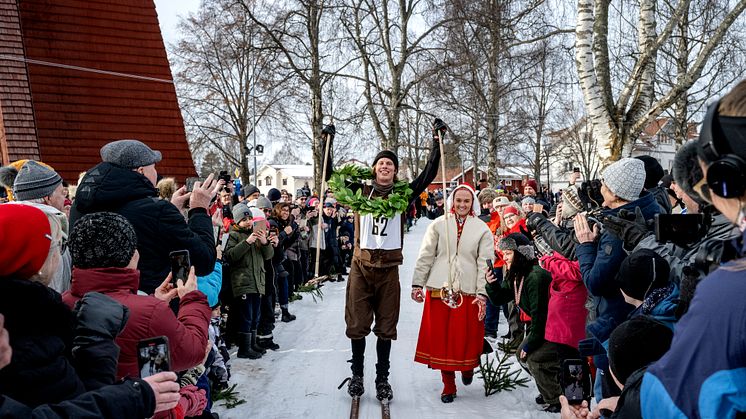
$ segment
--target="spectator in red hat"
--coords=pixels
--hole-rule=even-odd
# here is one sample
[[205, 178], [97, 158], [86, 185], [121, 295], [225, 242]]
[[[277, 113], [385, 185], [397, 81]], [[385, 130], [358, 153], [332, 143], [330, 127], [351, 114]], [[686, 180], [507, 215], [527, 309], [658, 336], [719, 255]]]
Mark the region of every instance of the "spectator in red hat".
[[538, 187], [536, 181], [532, 179], [529, 180], [524, 183], [523, 193], [524, 197], [536, 197], [537, 195], [537, 191]]
[[13, 352], [10, 363], [0, 370], [0, 417], [30, 417], [29, 410], [39, 405], [60, 403], [79, 398], [81, 407], [77, 409], [74, 401], [54, 411], [65, 411], [69, 417], [151, 417], [155, 410], [172, 408], [178, 400], [178, 387], [174, 373], [163, 373], [146, 380], [129, 380], [120, 385], [105, 385], [114, 383], [118, 350], [112, 341], [125, 325], [128, 315], [127, 310], [116, 302], [100, 294], [93, 293], [85, 296], [74, 313], [62, 303], [60, 294], [47, 286], [61, 259], [59, 248], [64, 245], [62, 227], [58, 217], [52, 216], [33, 206], [20, 204], [5, 204], [0, 207], [0, 237], [14, 246], [4, 246], [0, 254], [0, 310]]

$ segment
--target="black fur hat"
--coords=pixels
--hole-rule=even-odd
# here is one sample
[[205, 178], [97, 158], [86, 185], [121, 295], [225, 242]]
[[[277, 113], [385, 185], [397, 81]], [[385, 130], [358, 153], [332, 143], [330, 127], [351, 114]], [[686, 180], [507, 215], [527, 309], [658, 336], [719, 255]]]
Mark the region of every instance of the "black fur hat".
[[693, 186], [697, 184], [704, 176], [698, 161], [698, 145], [696, 141], [691, 141], [682, 145], [676, 153], [673, 163], [672, 169], [674, 180], [679, 188], [681, 188], [686, 194], [697, 202], [702, 207], [708, 204], [694, 191]]

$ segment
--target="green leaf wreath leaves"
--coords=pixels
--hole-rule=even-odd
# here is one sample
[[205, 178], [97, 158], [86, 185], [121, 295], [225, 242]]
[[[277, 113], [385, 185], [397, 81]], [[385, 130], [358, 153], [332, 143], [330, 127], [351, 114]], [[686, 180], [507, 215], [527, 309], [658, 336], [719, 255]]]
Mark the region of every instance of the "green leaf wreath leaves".
[[371, 214], [376, 217], [384, 216], [390, 218], [396, 214], [406, 211], [412, 192], [407, 181], [399, 181], [395, 183], [393, 190], [385, 199], [378, 197], [370, 199], [362, 195], [362, 189], [358, 189], [354, 194], [347, 186], [347, 182], [361, 182], [373, 179], [373, 170], [353, 165], [347, 165], [334, 171], [328, 183], [339, 203], [350, 207], [354, 211], [362, 215]]

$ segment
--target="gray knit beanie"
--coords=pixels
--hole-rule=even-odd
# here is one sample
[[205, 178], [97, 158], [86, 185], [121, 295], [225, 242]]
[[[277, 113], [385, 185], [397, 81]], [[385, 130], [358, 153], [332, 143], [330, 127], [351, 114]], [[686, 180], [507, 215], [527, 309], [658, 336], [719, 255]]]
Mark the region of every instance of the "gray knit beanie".
[[111, 142], [101, 147], [100, 154], [103, 162], [111, 163], [123, 168], [130, 169], [147, 166], [161, 161], [162, 157], [161, 152], [153, 150], [145, 144], [137, 140], [128, 139]]
[[13, 194], [17, 200], [22, 201], [43, 198], [51, 195], [62, 182], [62, 179], [59, 174], [35, 161], [31, 160], [24, 164], [19, 171], [14, 181], [13, 188]]
[[623, 158], [607, 167], [602, 174], [602, 180], [613, 194], [626, 201], [633, 201], [638, 199], [643, 189], [645, 183], [646, 175], [644, 163], [640, 160], [635, 158]]
[[247, 205], [243, 203], [239, 203], [233, 207], [232, 212], [234, 222], [237, 223], [243, 219], [247, 217], [251, 218], [251, 214], [252, 214], [250, 209]]
[[256, 200], [256, 207], [260, 209], [272, 209], [273, 207], [272, 203], [271, 202], [267, 197], [261, 196]]
[[137, 247], [137, 237], [133, 227], [128, 220], [119, 214], [108, 212], [99, 212], [86, 215], [79, 219], [74, 225], [68, 242], [74, 267], [85, 269], [116, 267], [126, 267], [131, 260]]
[[536, 259], [535, 250], [530, 240], [524, 235], [520, 233], [512, 233], [501, 239], [498, 246], [499, 250], [509, 250], [516, 251], [522, 255], [528, 260], [532, 260]]
[[536, 201], [534, 198], [530, 197], [526, 197], [522, 199], [521, 204], [522, 205], [527, 205], [525, 204], [533, 205], [537, 202]]

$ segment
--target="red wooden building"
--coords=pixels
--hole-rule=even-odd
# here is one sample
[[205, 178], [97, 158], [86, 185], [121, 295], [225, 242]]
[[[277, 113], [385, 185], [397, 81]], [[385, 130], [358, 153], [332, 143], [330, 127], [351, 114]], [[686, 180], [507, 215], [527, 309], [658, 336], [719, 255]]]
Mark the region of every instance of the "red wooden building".
[[68, 181], [76, 182], [79, 173], [100, 162], [99, 149], [112, 140], [128, 138], [139, 139], [163, 154], [163, 161], [157, 165], [159, 173], [181, 179], [197, 175], [186, 140], [183, 122], [153, 0], [0, 0], [0, 155], [3, 165], [23, 158], [38, 159], [52, 166]]

